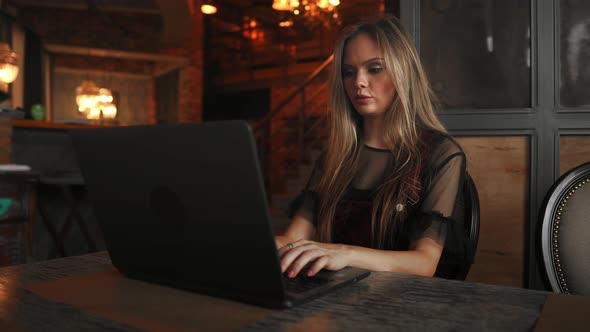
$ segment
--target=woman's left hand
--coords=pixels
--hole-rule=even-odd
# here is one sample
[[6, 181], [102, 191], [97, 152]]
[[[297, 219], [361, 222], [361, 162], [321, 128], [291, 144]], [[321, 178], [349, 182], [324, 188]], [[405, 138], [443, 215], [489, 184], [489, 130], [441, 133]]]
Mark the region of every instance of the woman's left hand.
[[287, 276], [291, 278], [295, 277], [305, 267], [309, 265], [310, 267], [307, 271], [307, 276], [313, 276], [322, 269], [335, 270], [339, 270], [348, 266], [350, 252], [345, 245], [323, 243], [306, 240], [301, 240], [287, 244], [278, 250], [281, 258], [281, 266], [282, 272], [287, 271]]

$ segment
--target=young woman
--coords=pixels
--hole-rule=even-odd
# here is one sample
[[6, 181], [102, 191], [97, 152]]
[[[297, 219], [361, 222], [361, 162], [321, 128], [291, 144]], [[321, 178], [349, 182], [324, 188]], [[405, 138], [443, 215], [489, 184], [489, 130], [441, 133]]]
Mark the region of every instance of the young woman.
[[465, 156], [460, 147], [448, 135], [433, 111], [433, 97], [418, 55], [409, 36], [395, 17], [384, 17], [355, 26], [342, 36], [335, 49], [330, 92], [330, 135], [326, 153], [316, 163], [306, 188], [292, 204], [292, 220], [284, 235], [276, 237], [283, 271], [291, 278], [303, 271], [310, 276], [322, 269], [336, 270], [349, 266], [376, 271], [393, 271], [428, 276], [452, 277], [454, 268], [465, 259], [462, 206], [462, 188], [466, 165]]

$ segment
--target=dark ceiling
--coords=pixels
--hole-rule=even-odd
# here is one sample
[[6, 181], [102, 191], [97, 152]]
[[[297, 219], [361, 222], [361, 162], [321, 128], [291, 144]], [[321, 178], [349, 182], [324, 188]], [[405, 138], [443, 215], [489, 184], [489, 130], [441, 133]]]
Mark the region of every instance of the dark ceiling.
[[[179, 11], [174, 14], [179, 16], [183, 14], [181, 8], [189, 8], [189, 0], [7, 0], [7, 2], [12, 3], [18, 8], [35, 7], [47, 8], [76, 9], [82, 10], [93, 9], [108, 11], [123, 11], [130, 12], [164, 14], [172, 8]], [[217, 14], [212, 15], [214, 21], [219, 21], [228, 23], [239, 24], [243, 22], [244, 16], [256, 19], [260, 23], [264, 25], [276, 25], [280, 21], [284, 19], [287, 14], [283, 12], [278, 12], [272, 9], [272, 4], [273, 0], [214, 0], [219, 9]], [[356, 7], [354, 12], [362, 11], [362, 8], [369, 4], [373, 5], [379, 0], [342, 0], [339, 10], [348, 11], [347, 8]]]
[[155, 12], [159, 11], [158, 0], [8, 0], [20, 8], [29, 6], [34, 7], [43, 7], [77, 9], [87, 9], [92, 7], [96, 7], [104, 9], [138, 11], [151, 11]]
[[[180, 2], [184, 2], [188, 4], [188, 1], [180, 0], [8, 0], [19, 8], [30, 7], [41, 7], [71, 9], [87, 9], [92, 8], [101, 9], [107, 11], [149, 12], [159, 13], [163, 6], [167, 6], [167, 3]], [[272, 0], [216, 0], [215, 2], [219, 8], [218, 17], [227, 18], [241, 14], [244, 14], [273, 21], [276, 20], [277, 14], [272, 8]]]
[[[25, 11], [29, 8], [47, 9], [90, 10], [107, 17], [109, 12], [118, 12], [133, 13], [159, 16], [161, 20], [161, 45], [179, 45], [192, 31], [191, 7], [194, 2], [187, 0], [6, 0], [6, 3], [11, 3], [19, 10]], [[206, 25], [208, 33], [214, 40], [231, 35], [238, 37], [243, 29], [249, 29], [247, 24], [251, 18], [257, 21], [257, 29], [265, 29], [269, 42], [277, 42], [278, 38], [284, 41], [284, 38], [304, 40], [315, 38], [316, 34], [310, 30], [310, 24], [300, 15], [296, 17], [287, 12], [280, 12], [272, 9], [272, 0], [214, 0], [218, 8], [217, 14], [206, 17]], [[339, 15], [338, 22], [325, 23], [322, 29], [339, 31], [341, 27], [338, 23], [345, 25], [357, 21], [364, 16], [364, 11], [375, 13], [374, 7], [379, 5], [384, 0], [342, 0], [338, 9]], [[290, 17], [295, 23], [292, 29], [283, 29], [278, 27], [278, 23]]]
[[[189, 1], [183, 0], [7, 0], [20, 10], [31, 8], [65, 9], [76, 10], [96, 10], [106, 12], [120, 12], [154, 14], [162, 16], [164, 29], [171, 31], [170, 35], [182, 35], [183, 31], [190, 31], [186, 25], [190, 23]], [[256, 19], [260, 24], [275, 26], [281, 19], [281, 14], [272, 9], [272, 0], [215, 0], [219, 10], [217, 14], [211, 16], [210, 21], [216, 30], [227, 31], [232, 31], [243, 24], [245, 16]]]

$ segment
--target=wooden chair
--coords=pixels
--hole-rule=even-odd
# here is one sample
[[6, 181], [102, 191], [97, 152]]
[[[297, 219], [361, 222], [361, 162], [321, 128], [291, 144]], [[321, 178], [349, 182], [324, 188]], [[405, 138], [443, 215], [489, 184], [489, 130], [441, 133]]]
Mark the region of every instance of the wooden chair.
[[[80, 198], [85, 189], [83, 178], [78, 172], [74, 174], [63, 174], [59, 176], [41, 176], [38, 187], [39, 194], [37, 199], [39, 212], [42, 222], [46, 227], [52, 239], [54, 246], [50, 251], [47, 259], [56, 257], [56, 255], [64, 257], [68, 256], [65, 245], [67, 237], [75, 221], [88, 247], [88, 252], [93, 252], [97, 250], [97, 246], [95, 241], [89, 231], [88, 226], [80, 211]], [[60, 215], [56, 213], [52, 213], [48, 206], [52, 203], [46, 198], [50, 196], [65, 201], [67, 211], [65, 216], [65, 220], [60, 221]]]
[[468, 236], [466, 248], [467, 250], [467, 263], [460, 267], [455, 278], [459, 280], [465, 280], [466, 277], [474, 260], [479, 238], [480, 220], [480, 210], [479, 197], [476, 186], [471, 177], [467, 172], [466, 174], [463, 187], [464, 193], [464, 205], [465, 209], [464, 216], [465, 219], [464, 224], [465, 231]]

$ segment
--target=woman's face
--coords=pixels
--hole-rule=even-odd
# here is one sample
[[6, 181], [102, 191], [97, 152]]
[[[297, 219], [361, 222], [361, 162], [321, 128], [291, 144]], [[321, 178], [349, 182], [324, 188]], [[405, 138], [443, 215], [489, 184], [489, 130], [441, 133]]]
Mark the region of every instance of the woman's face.
[[395, 97], [396, 93], [395, 87], [390, 75], [385, 69], [385, 65], [383, 57], [383, 53], [377, 42], [366, 33], [362, 33], [349, 40], [344, 50], [342, 69], [342, 76], [346, 92], [356, 111], [363, 117], [383, 116], [391, 105]]

